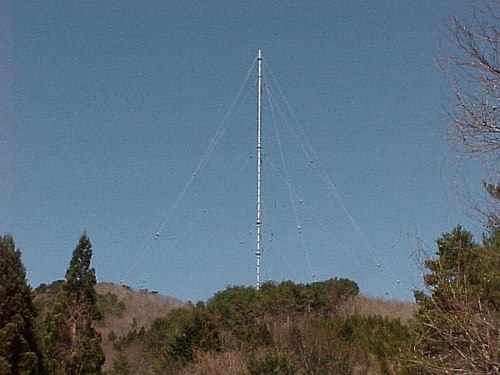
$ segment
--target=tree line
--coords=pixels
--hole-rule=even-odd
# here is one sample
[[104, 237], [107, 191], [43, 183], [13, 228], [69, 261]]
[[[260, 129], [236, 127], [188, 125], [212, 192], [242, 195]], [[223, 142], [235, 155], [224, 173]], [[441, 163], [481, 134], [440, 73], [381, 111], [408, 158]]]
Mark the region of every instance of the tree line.
[[[357, 284], [350, 280], [337, 278], [306, 284], [297, 284], [290, 281], [264, 283], [260, 290], [244, 286], [232, 286], [214, 294], [208, 301], [175, 309], [163, 317], [153, 320], [149, 327], [136, 327], [125, 335], [113, 337], [112, 342], [119, 352], [107, 374], [113, 375], [148, 374], [221, 374], [258, 375], [347, 374], [362, 371], [378, 374], [440, 374], [449, 373], [498, 374], [500, 313], [499, 308], [500, 286], [499, 270], [500, 228], [491, 228], [480, 243], [475, 242], [469, 232], [458, 226], [436, 240], [436, 257], [426, 260], [425, 290], [415, 292], [418, 308], [412, 321], [407, 324], [386, 317], [345, 315], [340, 308], [359, 292]], [[101, 306], [94, 288], [96, 283], [95, 270], [91, 267], [92, 245], [84, 232], [73, 252], [65, 279], [36, 289], [47, 297], [34, 303], [33, 293], [26, 280], [20, 252], [10, 235], [0, 236], [0, 374], [103, 374], [104, 355], [101, 346], [101, 338], [94, 328], [96, 322], [106, 313], [123, 313], [124, 306], [110, 293], [101, 297]], [[132, 346], [138, 347], [147, 365], [137, 369], [127, 355], [127, 349]], [[210, 363], [219, 363], [211, 373]], [[232, 369], [227, 361], [238, 363]], [[219, 367], [231, 369], [227, 373]]]
[[[154, 320], [148, 329], [136, 330], [116, 339], [115, 344], [124, 355], [117, 358], [113, 368], [116, 375], [139, 373], [149, 374], [258, 375], [353, 374], [360, 373], [383, 374], [499, 374], [500, 294], [500, 227], [487, 230], [480, 243], [474, 241], [471, 233], [459, 226], [437, 238], [435, 256], [425, 261], [424, 290], [415, 290], [417, 307], [413, 318], [407, 325], [396, 319], [374, 315], [362, 316], [344, 314], [341, 307], [359, 292], [355, 282], [345, 279], [333, 279], [304, 285], [287, 281], [279, 283], [267, 282], [258, 291], [252, 287], [234, 286], [217, 293], [205, 303], [175, 309], [166, 316]], [[140, 347], [150, 366], [140, 372], [132, 368], [126, 357], [127, 348], [132, 345]]]

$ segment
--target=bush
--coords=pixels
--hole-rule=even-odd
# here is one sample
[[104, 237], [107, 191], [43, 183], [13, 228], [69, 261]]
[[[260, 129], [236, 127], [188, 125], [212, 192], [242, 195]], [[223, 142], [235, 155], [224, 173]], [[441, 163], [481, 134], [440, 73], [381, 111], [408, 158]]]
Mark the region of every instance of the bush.
[[263, 357], [259, 358], [251, 357], [247, 362], [247, 375], [293, 375], [296, 373], [292, 366], [284, 356], [267, 353]]

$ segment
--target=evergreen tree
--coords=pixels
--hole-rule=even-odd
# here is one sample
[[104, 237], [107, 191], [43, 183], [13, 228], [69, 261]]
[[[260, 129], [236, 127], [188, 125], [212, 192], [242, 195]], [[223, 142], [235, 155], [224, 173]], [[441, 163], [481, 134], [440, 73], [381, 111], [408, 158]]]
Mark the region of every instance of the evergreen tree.
[[100, 346], [101, 338], [92, 324], [100, 317], [96, 307], [97, 296], [94, 288], [96, 283], [95, 269], [91, 268], [92, 246], [88, 237], [85, 232], [81, 237], [73, 253], [60, 296], [51, 313], [47, 315], [46, 322], [45, 349], [50, 358], [48, 365], [52, 373], [57, 374], [63, 373], [67, 375], [88, 375], [101, 374], [101, 368], [104, 362], [104, 355]]
[[444, 234], [437, 242], [438, 247], [437, 258], [425, 263], [428, 273], [424, 278], [424, 282], [427, 287], [427, 292], [418, 292], [417, 297], [419, 308], [417, 315], [415, 353], [413, 361], [417, 368], [432, 374], [455, 373], [480, 374], [498, 374], [500, 370], [498, 365], [500, 350], [498, 339], [500, 333], [499, 276], [500, 232], [498, 228], [485, 238], [482, 245], [475, 244], [470, 233], [457, 226], [451, 233]]
[[9, 234], [0, 238], [0, 373], [8, 375], [13, 374], [42, 374], [43, 370], [41, 366], [41, 356], [37, 346], [34, 330], [34, 322], [35, 312], [32, 301], [31, 290], [26, 281], [24, 267], [21, 261], [21, 253], [15, 246], [14, 240]]
[[445, 233], [436, 241], [438, 249], [436, 259], [429, 259], [424, 263], [429, 272], [424, 277], [424, 281], [427, 286], [432, 289], [434, 297], [443, 297], [443, 303], [447, 296], [448, 287], [458, 282], [473, 285], [479, 283], [477, 272], [476, 252], [477, 246], [474, 244], [471, 233], [465, 230], [460, 225], [453, 229], [451, 233]]

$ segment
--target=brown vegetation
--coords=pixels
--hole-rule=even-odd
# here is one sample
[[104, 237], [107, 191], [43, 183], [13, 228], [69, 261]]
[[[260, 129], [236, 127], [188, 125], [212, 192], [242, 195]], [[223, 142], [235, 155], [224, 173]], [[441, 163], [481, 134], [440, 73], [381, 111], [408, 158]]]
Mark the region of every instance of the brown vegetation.
[[[339, 305], [329, 313], [321, 314], [307, 309], [302, 311], [289, 300], [271, 306], [263, 302], [260, 314], [249, 308], [248, 302], [241, 304], [241, 298], [254, 296], [254, 291], [247, 288], [233, 288], [219, 293], [210, 300], [206, 308], [202, 303], [186, 310], [177, 310], [166, 318], [167, 313], [180, 302], [147, 291], [134, 291], [126, 287], [109, 284], [100, 284], [98, 289], [101, 296], [111, 293], [116, 294], [119, 300], [128, 303], [121, 316], [106, 316], [102, 322], [103, 344], [107, 356], [106, 369], [110, 370], [114, 360], [121, 357], [127, 360], [132, 374], [166, 373], [185, 375], [255, 374], [275, 366], [284, 374], [319, 373], [327, 368], [336, 373], [369, 374], [395, 373], [398, 362], [391, 363], [388, 359], [397, 355], [397, 347], [404, 341], [405, 329], [393, 321], [408, 322], [415, 309], [415, 304], [408, 302], [391, 301], [363, 296], [359, 296], [337, 301]], [[222, 315], [213, 323], [207, 314], [217, 316], [228, 307], [231, 312], [228, 316]], [[290, 305], [303, 312], [293, 313], [294, 309], [281, 313], [274, 310]], [[189, 341], [197, 337], [197, 331], [204, 336], [197, 345]], [[257, 314], [251, 322], [244, 319], [252, 311]], [[272, 307], [274, 313], [263, 313]], [[289, 282], [280, 287], [293, 287]], [[268, 285], [268, 293], [275, 291]], [[192, 356], [186, 354], [193, 348]], [[174, 325], [178, 327], [174, 331], [170, 331]]]
[[398, 319], [403, 323], [407, 324], [413, 316], [416, 309], [416, 304], [411, 302], [406, 301], [386, 300], [386, 299], [370, 297], [360, 294], [347, 301], [339, 308], [338, 313], [341, 316], [369, 316], [378, 315], [390, 319]]
[[[146, 290], [137, 291], [125, 285], [118, 285], [111, 283], [101, 282], [96, 285], [96, 290], [99, 295], [105, 295], [111, 293], [117, 296], [119, 302], [122, 302], [124, 306], [123, 313], [118, 315], [110, 314], [105, 314], [103, 320], [99, 322], [97, 329], [101, 335], [103, 340], [102, 344], [106, 357], [106, 361], [104, 366], [104, 370], [109, 369], [118, 352], [113, 343], [113, 337], [121, 337], [133, 331], [139, 332], [142, 329], [147, 329], [151, 321], [157, 318], [164, 316], [174, 308], [185, 305], [182, 301]], [[133, 362], [140, 360], [140, 349], [131, 347], [126, 350], [127, 357]]]
[[231, 352], [214, 353], [210, 352], [210, 353], [203, 352], [197, 353], [195, 362], [184, 369], [178, 375], [211, 375], [215, 374], [220, 375], [231, 375], [244, 373], [246, 366], [245, 357], [246, 359], [246, 353], [239, 351], [229, 351]]

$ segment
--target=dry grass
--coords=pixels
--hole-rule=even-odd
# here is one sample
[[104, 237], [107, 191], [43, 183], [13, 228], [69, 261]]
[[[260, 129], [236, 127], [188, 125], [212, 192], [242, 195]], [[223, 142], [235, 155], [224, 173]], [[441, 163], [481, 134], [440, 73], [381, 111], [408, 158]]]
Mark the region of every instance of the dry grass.
[[98, 294], [112, 293], [117, 295], [118, 299], [125, 304], [125, 310], [122, 317], [112, 316], [106, 316], [104, 320], [104, 328], [101, 332], [107, 335], [112, 329], [118, 335], [124, 335], [132, 329], [140, 330], [142, 327], [147, 328], [153, 319], [164, 316], [172, 309], [185, 305], [182, 301], [150, 292], [146, 290], [137, 291], [125, 286], [121, 286], [111, 283], [97, 283], [96, 290]]
[[370, 297], [360, 294], [347, 301], [339, 308], [338, 312], [340, 316], [347, 316], [356, 315], [363, 316], [378, 315], [392, 319], [399, 319], [402, 323], [406, 323], [412, 318], [417, 307], [415, 303], [383, 299]]
[[108, 335], [113, 331], [118, 336], [122, 336], [133, 330], [147, 329], [152, 320], [164, 316], [174, 308], [185, 305], [182, 301], [169, 297], [167, 297], [145, 290], [136, 291], [126, 286], [122, 286], [111, 283], [101, 283], [96, 284], [96, 290], [98, 294], [112, 293], [117, 295], [119, 301], [124, 303], [125, 309], [121, 317], [110, 315], [106, 316], [96, 327], [102, 337], [103, 341], [102, 346], [106, 356], [105, 370], [109, 369], [114, 359], [118, 352], [108, 338]]
[[178, 375], [232, 375], [244, 373], [246, 369], [245, 357], [245, 353], [237, 351], [231, 351], [233, 352], [215, 353], [199, 353], [195, 362], [184, 369]]

